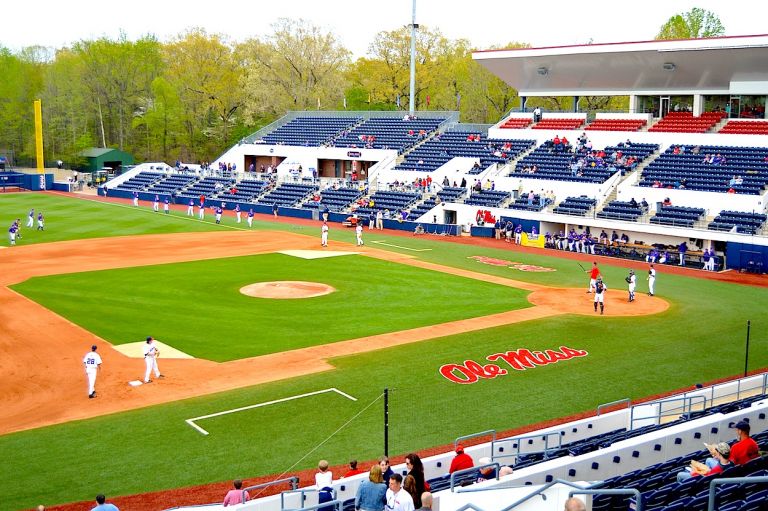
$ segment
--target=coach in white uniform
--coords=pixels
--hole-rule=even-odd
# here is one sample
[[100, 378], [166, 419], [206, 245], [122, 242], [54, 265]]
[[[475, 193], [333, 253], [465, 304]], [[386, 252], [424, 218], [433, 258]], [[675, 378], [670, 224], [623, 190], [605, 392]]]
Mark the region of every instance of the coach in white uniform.
[[323, 224], [321, 230], [321, 246], [326, 247], [327, 245], [329, 228], [326, 222], [323, 222]]
[[95, 384], [97, 376], [102, 360], [99, 354], [96, 351], [98, 346], [93, 345], [90, 352], [85, 355], [83, 361], [88, 381], [88, 398], [95, 398]]
[[656, 271], [653, 264], [651, 264], [649, 269], [647, 278], [648, 282], [648, 286], [649, 292], [647, 293], [651, 296], [654, 296], [654, 290], [656, 275]]
[[357, 242], [357, 246], [363, 246], [364, 244], [362, 236], [363, 230], [362, 224], [361, 224], [359, 220], [355, 227]]
[[146, 369], [145, 372], [144, 383], [151, 383], [150, 376], [153, 370], [156, 378], [161, 378], [162, 376], [159, 370], [157, 362], [157, 358], [159, 354], [159, 351], [156, 346], [154, 338], [149, 335], [146, 339], [146, 343], [144, 349], [144, 356]]

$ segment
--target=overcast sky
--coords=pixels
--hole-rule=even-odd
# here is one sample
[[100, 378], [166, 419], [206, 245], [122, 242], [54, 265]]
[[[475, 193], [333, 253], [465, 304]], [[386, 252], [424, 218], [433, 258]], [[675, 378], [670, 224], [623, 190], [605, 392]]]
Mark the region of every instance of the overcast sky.
[[[0, 44], [15, 51], [25, 46], [38, 45], [60, 48], [82, 39], [93, 39], [104, 36], [114, 39], [123, 31], [132, 41], [146, 34], [154, 34], [163, 42], [188, 28], [200, 26], [210, 33], [221, 33], [238, 42], [269, 32], [269, 24], [281, 17], [300, 17], [335, 33], [342, 43], [357, 56], [364, 55], [375, 34], [411, 23], [412, 0], [218, 0], [211, 1], [135, 0], [124, 2], [105, 0], [13, 0], [3, 4], [3, 23], [0, 32]], [[719, 16], [728, 35], [751, 35], [767, 33], [765, 13], [757, 0], [695, 0], [647, 0], [635, 3], [600, 0], [417, 0], [417, 23], [437, 28], [450, 39], [466, 38], [478, 50], [513, 41], [530, 43], [534, 47], [575, 44], [650, 40], [670, 16], [698, 7], [710, 10]]]

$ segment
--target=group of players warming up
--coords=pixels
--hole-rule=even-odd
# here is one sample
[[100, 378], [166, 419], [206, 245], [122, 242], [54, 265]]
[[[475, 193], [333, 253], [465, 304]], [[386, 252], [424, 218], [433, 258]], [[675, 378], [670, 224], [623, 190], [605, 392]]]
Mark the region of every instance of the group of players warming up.
[[[597, 262], [593, 262], [592, 270], [584, 270], [590, 274], [589, 288], [586, 293], [594, 293], [594, 299], [593, 303], [595, 313], [600, 307], [600, 314], [604, 314], [604, 304], [605, 294], [607, 287], [603, 281]], [[624, 278], [628, 285], [628, 302], [635, 302], [636, 280], [635, 270], [630, 270], [628, 276]], [[654, 292], [656, 275], [656, 271], [653, 264], [650, 264], [647, 277], [648, 287], [648, 296], [654, 296]]]

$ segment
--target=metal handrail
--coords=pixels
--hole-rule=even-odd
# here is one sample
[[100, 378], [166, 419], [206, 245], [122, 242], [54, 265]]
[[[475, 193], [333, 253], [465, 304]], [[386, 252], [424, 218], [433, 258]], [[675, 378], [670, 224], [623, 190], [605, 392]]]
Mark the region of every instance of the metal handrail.
[[291, 486], [292, 490], [298, 489], [299, 483], [299, 476], [291, 476], [289, 477], [280, 479], [247, 487], [242, 489], [243, 494], [243, 498], [247, 492], [252, 490], [264, 488], [271, 486], [288, 482]]
[[473, 438], [481, 437], [491, 435], [491, 439], [492, 445], [496, 440], [496, 430], [488, 430], [480, 432], [462, 436], [456, 438], [454, 442], [454, 449], [463, 441]]
[[[300, 494], [300, 497], [302, 505], [305, 502], [307, 493], [319, 493], [324, 490], [320, 488], [316, 488], [310, 487], [308, 488], [295, 488], [281, 492], [280, 497], [281, 506], [281, 510], [285, 511], [291, 509], [285, 507], [285, 497], [292, 494], [296, 493]], [[335, 488], [331, 488], [331, 492], [335, 501], [337, 497], [337, 492]], [[329, 505], [329, 503], [324, 503], [317, 507]], [[312, 509], [310, 508], [302, 508], [297, 509]]]
[[453, 492], [455, 487], [455, 482], [457, 477], [463, 475], [474, 472], [478, 472], [481, 468], [494, 467], [495, 469], [495, 478], [498, 482], [499, 478], [499, 474], [501, 466], [499, 462], [493, 462], [488, 464], [480, 465], [469, 468], [456, 471], [450, 474], [450, 491]]
[[283, 508], [283, 511], [309, 511], [327, 507], [333, 506], [336, 511], [341, 511], [343, 504], [342, 500], [335, 500], [307, 507], [295, 508], [289, 508], [287, 509]]
[[600, 404], [597, 409], [597, 416], [601, 415], [603, 409], [619, 404], [626, 403], [628, 409], [631, 404], [631, 398], [624, 398], [616, 401]]
[[768, 483], [768, 476], [757, 476], [753, 477], [723, 478], [715, 479], [711, 481], [709, 490], [708, 511], [715, 511], [716, 486], [726, 484], [735, 484], [740, 486], [745, 484], [754, 483]]

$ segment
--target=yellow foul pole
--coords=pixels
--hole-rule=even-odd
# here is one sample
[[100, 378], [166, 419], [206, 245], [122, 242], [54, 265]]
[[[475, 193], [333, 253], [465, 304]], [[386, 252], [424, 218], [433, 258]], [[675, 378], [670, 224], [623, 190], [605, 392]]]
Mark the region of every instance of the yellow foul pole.
[[44, 170], [43, 144], [42, 125], [42, 111], [41, 100], [34, 100], [34, 118], [35, 134], [36, 156], [36, 160], [38, 173], [43, 174]]

